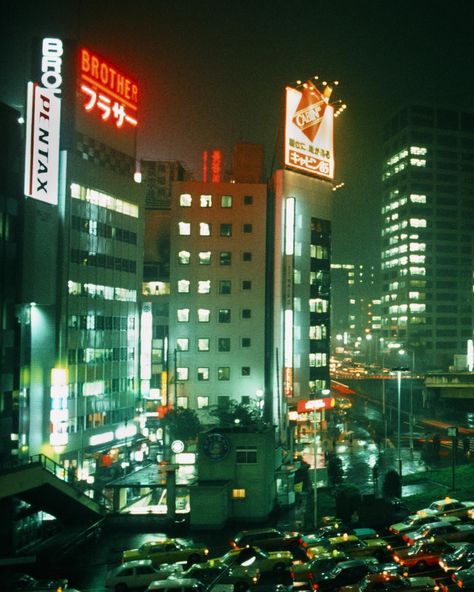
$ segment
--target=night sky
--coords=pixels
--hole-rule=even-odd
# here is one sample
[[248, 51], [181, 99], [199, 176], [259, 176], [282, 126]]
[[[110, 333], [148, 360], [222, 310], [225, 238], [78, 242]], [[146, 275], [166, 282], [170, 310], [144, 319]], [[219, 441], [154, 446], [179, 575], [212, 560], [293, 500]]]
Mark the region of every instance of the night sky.
[[265, 144], [267, 175], [280, 156], [276, 149], [283, 118], [284, 85], [318, 75], [324, 80], [341, 82], [331, 98], [343, 100], [349, 107], [336, 122], [336, 178], [346, 186], [335, 194], [333, 257], [336, 261], [375, 262], [378, 249], [382, 124], [405, 102], [414, 100], [474, 110], [474, 4], [473, 0], [442, 2], [436, 0], [362, 1], [278, 1], [134, 0], [34, 1], [16, 0], [2, 11], [1, 35], [0, 101], [19, 106], [24, 103], [24, 82], [29, 76], [30, 39], [35, 36], [74, 37], [138, 80], [141, 94], [138, 149], [140, 158], [182, 160], [199, 176], [200, 155], [204, 148], [221, 148], [228, 164], [232, 147], [237, 140]]

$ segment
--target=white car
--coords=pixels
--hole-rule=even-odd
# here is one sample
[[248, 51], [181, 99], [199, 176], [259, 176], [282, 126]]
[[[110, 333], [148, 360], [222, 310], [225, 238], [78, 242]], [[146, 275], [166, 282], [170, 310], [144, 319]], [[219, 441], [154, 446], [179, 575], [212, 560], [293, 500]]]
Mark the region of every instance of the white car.
[[439, 517], [440, 521], [444, 516], [453, 516], [464, 517], [469, 516], [470, 511], [472, 511], [474, 507], [474, 502], [470, 501], [461, 501], [448, 497], [432, 502], [428, 507], [422, 509], [417, 512], [418, 515], [433, 515]]
[[182, 564], [170, 565], [163, 565], [159, 568], [154, 568], [151, 560], [147, 559], [137, 560], [124, 563], [117, 567], [108, 574], [105, 581], [105, 587], [116, 592], [126, 592], [130, 590], [146, 588], [151, 582], [164, 580], [171, 576], [181, 573], [183, 566]]
[[207, 586], [198, 580], [191, 578], [178, 578], [176, 579], [171, 579], [153, 582], [147, 587], [147, 592], [206, 592]]

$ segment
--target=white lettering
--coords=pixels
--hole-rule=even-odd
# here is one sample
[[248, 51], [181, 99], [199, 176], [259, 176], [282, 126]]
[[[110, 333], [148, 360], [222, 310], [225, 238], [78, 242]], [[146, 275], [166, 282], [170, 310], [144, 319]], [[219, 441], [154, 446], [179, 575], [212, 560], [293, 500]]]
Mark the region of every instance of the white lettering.
[[62, 63], [63, 47], [61, 39], [45, 38], [42, 45], [42, 50], [43, 54], [41, 62], [41, 72], [42, 70], [41, 81], [43, 87], [50, 89], [54, 94], [61, 94], [62, 77], [61, 72]]

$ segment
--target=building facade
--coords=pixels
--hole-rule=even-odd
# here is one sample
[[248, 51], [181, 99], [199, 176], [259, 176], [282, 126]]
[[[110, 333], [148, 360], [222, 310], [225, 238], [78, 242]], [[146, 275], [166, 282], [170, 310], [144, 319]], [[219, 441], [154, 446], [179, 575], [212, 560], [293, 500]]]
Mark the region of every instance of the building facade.
[[454, 355], [466, 352], [466, 342], [472, 335], [472, 240], [474, 228], [474, 114], [465, 112], [420, 105], [411, 105], [398, 112], [385, 126], [382, 213], [382, 323], [385, 342], [398, 342], [414, 356], [416, 369], [446, 369], [453, 363]]

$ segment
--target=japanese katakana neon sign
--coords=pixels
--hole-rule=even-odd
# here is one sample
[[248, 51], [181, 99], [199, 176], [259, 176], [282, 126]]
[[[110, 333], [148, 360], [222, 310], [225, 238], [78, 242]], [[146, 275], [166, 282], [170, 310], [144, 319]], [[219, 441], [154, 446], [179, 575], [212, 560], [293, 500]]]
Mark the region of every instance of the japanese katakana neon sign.
[[104, 122], [111, 122], [118, 128], [129, 126], [135, 127], [138, 123], [137, 117], [138, 105], [138, 87], [136, 83], [113, 67], [101, 57], [84, 48], [80, 52], [80, 90], [84, 99], [83, 107], [85, 111], [98, 113]]

